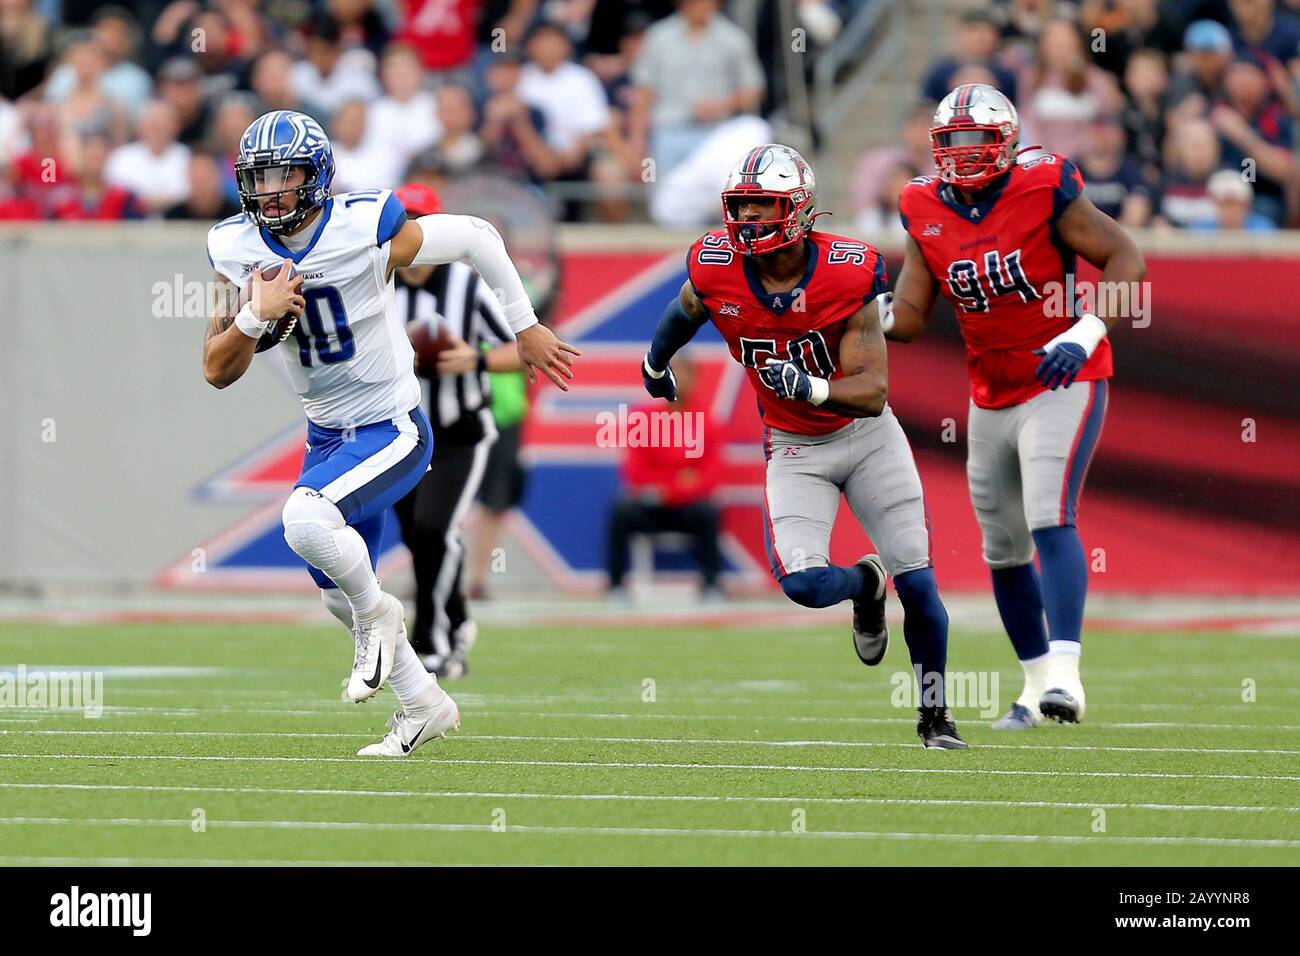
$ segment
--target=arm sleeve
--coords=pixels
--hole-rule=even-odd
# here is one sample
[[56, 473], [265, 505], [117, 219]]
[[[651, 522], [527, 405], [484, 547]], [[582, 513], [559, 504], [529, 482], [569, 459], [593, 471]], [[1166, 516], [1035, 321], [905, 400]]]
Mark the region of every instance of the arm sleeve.
[[479, 217], [444, 214], [423, 216], [416, 220], [423, 232], [423, 242], [411, 265], [429, 265], [468, 259], [476, 270], [501, 299], [505, 319], [511, 330], [516, 334], [538, 323], [537, 318], [517, 270], [510, 259], [501, 236], [491, 224]]
[[481, 280], [475, 282], [475, 300], [478, 318], [481, 324], [480, 333], [483, 341], [492, 345], [514, 342], [514, 336], [505, 321], [500, 303]]
[[678, 298], [674, 297], [665, 310], [656, 328], [648, 356], [650, 366], [658, 372], [666, 368], [674, 355], [690, 341], [707, 320], [707, 315], [698, 319], [694, 319], [686, 313]]

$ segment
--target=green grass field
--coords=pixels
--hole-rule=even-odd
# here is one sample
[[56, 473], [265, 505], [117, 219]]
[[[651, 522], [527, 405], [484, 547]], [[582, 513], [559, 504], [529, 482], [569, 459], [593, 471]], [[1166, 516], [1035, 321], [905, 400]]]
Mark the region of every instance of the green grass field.
[[[1081, 726], [1050, 725], [1022, 735], [997, 734], [971, 707], [954, 712], [972, 748], [965, 752], [926, 752], [914, 737], [912, 711], [891, 705], [890, 675], [907, 667], [900, 626], [885, 664], [870, 672], [856, 661], [845, 629], [483, 627], [470, 676], [449, 686], [463, 713], [462, 732], [398, 762], [356, 758], [357, 748], [380, 737], [394, 701], [389, 690], [365, 706], [338, 700], [351, 649], [338, 626], [64, 625], [0, 623], [0, 666], [103, 668], [105, 713], [97, 719], [29, 707], [0, 707], [0, 862], [519, 864], [1134, 864], [1300, 864], [1300, 748], [1300, 645], [1295, 637], [1184, 633], [1090, 635], [1085, 663], [1090, 719]], [[958, 670], [1000, 669], [1002, 708], [1020, 689], [1019, 669], [1000, 634], [956, 632], [949, 665]], [[1242, 702], [1242, 685], [1256, 681], [1257, 702]]]

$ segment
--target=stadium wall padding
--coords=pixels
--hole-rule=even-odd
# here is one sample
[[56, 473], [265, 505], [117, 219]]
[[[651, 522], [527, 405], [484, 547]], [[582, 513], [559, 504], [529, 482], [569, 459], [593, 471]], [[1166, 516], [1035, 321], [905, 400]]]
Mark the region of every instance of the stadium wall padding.
[[[222, 392], [205, 384], [201, 371], [202, 316], [154, 313], [158, 300], [209, 280], [202, 226], [147, 224], [136, 227], [29, 227], [0, 229], [0, 265], [6, 346], [0, 353], [0, 541], [0, 586], [35, 588], [225, 587], [306, 590], [311, 586], [278, 537], [278, 509], [301, 457], [301, 413], [273, 355], [258, 357], [249, 376]], [[1108, 420], [1081, 510], [1081, 531], [1091, 554], [1102, 548], [1105, 571], [1093, 574], [1093, 587], [1120, 592], [1300, 594], [1300, 414], [1295, 407], [1300, 370], [1300, 244], [1291, 237], [1253, 240], [1143, 236], [1153, 293], [1152, 324], [1115, 332], [1117, 376]], [[682, 281], [684, 237], [647, 229], [576, 229], [563, 233], [565, 275], [557, 319], [586, 351], [575, 392], [536, 391], [527, 456], [536, 471], [523, 512], [512, 525], [513, 562], [497, 591], [555, 586], [578, 592], [599, 586], [604, 513], [617, 487], [618, 450], [595, 446], [595, 412], [640, 397], [636, 363], [666, 297]], [[915, 445], [934, 525], [936, 567], [944, 587], [983, 590], [987, 585], [963, 477], [966, 371], [951, 313], [937, 315], [931, 335], [917, 345], [891, 347], [891, 402]], [[726, 434], [729, 475], [725, 490], [728, 565], [736, 582], [758, 589], [770, 587], [756, 518], [762, 466], [754, 404], [716, 337], [704, 336], [696, 348]], [[834, 559], [852, 561], [865, 543], [844, 508], [832, 542]], [[669, 546], [656, 559], [667, 573], [683, 573], [690, 565]], [[1256, 441], [1241, 440], [1250, 420]], [[900, 250], [888, 249], [892, 274]]]

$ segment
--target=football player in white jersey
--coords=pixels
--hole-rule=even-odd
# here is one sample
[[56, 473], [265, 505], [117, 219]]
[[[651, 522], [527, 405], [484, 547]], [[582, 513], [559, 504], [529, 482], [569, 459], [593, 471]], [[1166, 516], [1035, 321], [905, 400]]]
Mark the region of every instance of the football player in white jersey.
[[[577, 349], [556, 339], [538, 320], [499, 234], [488, 222], [474, 217], [440, 214], [410, 220], [390, 189], [371, 189], [331, 196], [334, 162], [328, 138], [317, 122], [301, 112], [273, 111], [255, 120], [241, 138], [236, 171], [243, 212], [211, 227], [206, 245], [218, 288], [204, 339], [204, 377], [220, 389], [238, 380], [249, 367], [258, 345], [286, 312], [296, 317], [277, 347], [309, 421], [304, 468], [282, 512], [287, 544], [307, 562], [326, 606], [354, 635], [355, 657], [345, 696], [356, 703], [371, 698], [388, 680], [401, 704], [382, 742], [362, 748], [360, 755], [405, 756], [428, 740], [459, 726], [458, 707], [424, 668], [407, 640], [401, 601], [381, 590], [373, 569], [388, 507], [410, 491], [428, 468], [432, 449], [411, 347], [402, 322], [391, 310], [393, 269], [468, 259], [501, 298], [505, 316], [516, 336], [521, 361], [535, 382], [538, 369], [566, 391]], [[252, 276], [252, 300], [239, 307], [239, 288]], [[283, 264], [275, 279], [263, 279], [263, 268]]]

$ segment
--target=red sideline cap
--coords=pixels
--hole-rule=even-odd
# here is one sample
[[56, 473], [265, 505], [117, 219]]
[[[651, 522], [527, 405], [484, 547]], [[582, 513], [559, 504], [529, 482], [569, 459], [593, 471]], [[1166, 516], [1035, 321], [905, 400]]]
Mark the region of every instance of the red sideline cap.
[[437, 193], [427, 186], [416, 183], [408, 183], [396, 189], [394, 194], [407, 212], [419, 216], [436, 214], [442, 211], [441, 201]]

